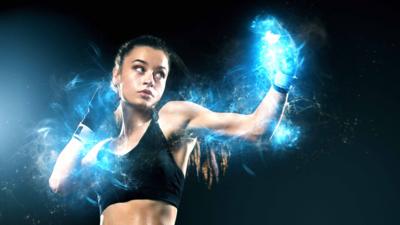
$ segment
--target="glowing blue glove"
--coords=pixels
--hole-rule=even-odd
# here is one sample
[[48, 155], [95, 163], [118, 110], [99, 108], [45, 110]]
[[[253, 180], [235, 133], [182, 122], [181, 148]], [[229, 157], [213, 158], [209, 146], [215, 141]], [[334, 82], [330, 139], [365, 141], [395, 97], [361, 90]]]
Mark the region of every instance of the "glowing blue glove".
[[260, 63], [262, 68], [264, 68], [273, 86], [278, 91], [288, 93], [298, 68], [301, 64], [299, 57], [299, 52], [300, 48], [297, 47], [288, 31], [282, 27], [276, 19], [272, 17], [264, 20], [257, 20], [253, 21], [252, 27], [258, 34], [262, 35], [260, 46]]
[[264, 60], [264, 64], [268, 72], [268, 74], [274, 88], [281, 92], [288, 92], [292, 83], [294, 77], [298, 66], [298, 50], [295, 45], [291, 37], [286, 30], [279, 26], [280, 27], [275, 28], [276, 33], [272, 33], [269, 29], [265, 34], [263, 40], [264, 44], [263, 53]]
[[291, 86], [293, 78], [294, 78], [293, 76], [278, 72], [279, 73], [275, 74], [275, 78], [272, 80], [272, 84], [276, 91], [277, 90], [279, 92], [286, 93], [288, 92]]

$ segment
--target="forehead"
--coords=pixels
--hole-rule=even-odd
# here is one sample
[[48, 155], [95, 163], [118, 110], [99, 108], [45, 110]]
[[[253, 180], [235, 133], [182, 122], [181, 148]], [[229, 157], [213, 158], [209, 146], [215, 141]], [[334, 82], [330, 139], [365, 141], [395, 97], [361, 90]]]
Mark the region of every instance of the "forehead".
[[168, 68], [169, 63], [168, 58], [164, 51], [150, 47], [146, 46], [136, 46], [125, 56], [124, 63], [130, 63], [138, 59], [146, 62], [151, 66], [162, 66], [166, 68]]

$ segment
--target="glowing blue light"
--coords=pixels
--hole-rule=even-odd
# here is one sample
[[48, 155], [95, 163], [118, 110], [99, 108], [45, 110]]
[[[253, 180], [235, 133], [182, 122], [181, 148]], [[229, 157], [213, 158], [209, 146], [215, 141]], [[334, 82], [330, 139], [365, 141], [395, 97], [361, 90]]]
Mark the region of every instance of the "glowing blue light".
[[68, 91], [69, 91], [77, 87], [79, 83], [81, 83], [84, 81], [78, 76], [80, 75], [76, 75], [74, 78], [65, 85], [65, 90]]
[[[301, 46], [297, 47], [291, 35], [275, 18], [271, 17], [265, 19], [257, 19], [253, 21], [251, 27], [257, 35], [258, 42], [254, 43], [257, 47], [257, 66], [249, 71], [246, 65], [237, 65], [227, 72], [221, 81], [213, 81], [207, 80], [196, 82], [177, 95], [183, 96], [186, 101], [194, 102], [214, 111], [219, 112], [251, 113], [263, 97], [270, 83], [267, 78], [272, 80], [280, 74], [295, 75], [303, 61], [300, 55]], [[72, 132], [76, 126], [76, 122], [86, 114], [89, 102], [95, 89], [99, 86], [99, 81], [88, 81], [80, 78], [85, 76], [80, 75], [75, 77], [63, 88], [69, 104], [52, 103], [52, 109], [60, 114], [58, 121], [64, 121], [58, 126], [48, 126], [38, 130], [43, 138], [42, 144], [48, 151], [42, 150], [43, 155], [51, 156], [51, 160], [40, 160], [40, 167], [47, 169], [42, 173], [47, 175], [51, 170], [62, 143], [67, 143]], [[109, 182], [119, 188], [126, 189], [131, 185], [135, 185], [135, 181], [126, 182], [127, 177], [122, 174], [118, 174], [120, 168], [116, 167], [117, 163], [112, 154], [100, 154], [96, 166], [90, 169], [95, 170], [93, 179], [97, 182], [104, 178], [100, 174], [108, 174], [107, 178]], [[294, 126], [288, 121], [282, 121], [279, 127], [277, 127], [271, 141], [272, 145], [278, 147], [291, 147], [296, 144], [301, 133], [299, 127]], [[243, 142], [234, 141], [235, 146], [226, 144], [231, 140], [225, 136], [210, 132], [206, 131], [199, 131], [202, 137], [200, 141], [202, 145], [214, 147], [214, 143], [223, 143], [228, 145], [230, 149], [234, 151], [248, 146]], [[114, 94], [111, 89], [103, 94], [99, 102], [101, 106], [107, 107]], [[88, 141], [89, 143], [84, 151], [89, 151], [93, 145], [103, 138], [99, 137]], [[248, 166], [242, 166], [250, 175], [256, 175]], [[108, 133], [103, 134], [99, 133], [98, 136], [107, 137]]]
[[283, 146], [292, 147], [296, 144], [299, 138], [301, 131], [300, 133], [300, 128], [289, 124], [290, 123], [285, 123], [279, 125], [274, 132], [271, 141], [274, 146], [279, 147]]
[[266, 73], [269, 79], [272, 80], [281, 74], [285, 74], [291, 77], [295, 75], [303, 60], [300, 57], [299, 53], [302, 46], [297, 47], [292, 37], [288, 31], [282, 27], [278, 20], [273, 17], [269, 17], [265, 19], [256, 18], [252, 23], [251, 28], [259, 37], [259, 62], [258, 69], [263, 69], [262, 73]]
[[[265, 18], [258, 17], [252, 22], [251, 27], [252, 31], [256, 33], [258, 42], [256, 43], [257, 49], [257, 54], [256, 73], [260, 81], [266, 76], [275, 84], [279, 79], [283, 84], [292, 82], [282, 79], [292, 79], [296, 78], [296, 73], [303, 63], [303, 59], [300, 54], [303, 44], [298, 47], [291, 35], [281, 24], [276, 18], [270, 16]], [[275, 130], [273, 135], [271, 138], [271, 144], [275, 147], [281, 148], [284, 147], [293, 147], [297, 142], [301, 133], [300, 128], [291, 124], [290, 120], [283, 120]]]

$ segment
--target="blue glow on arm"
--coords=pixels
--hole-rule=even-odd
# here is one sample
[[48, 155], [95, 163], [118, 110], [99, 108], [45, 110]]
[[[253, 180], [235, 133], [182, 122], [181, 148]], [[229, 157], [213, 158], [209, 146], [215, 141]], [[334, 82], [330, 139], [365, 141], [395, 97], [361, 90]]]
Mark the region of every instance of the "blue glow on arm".
[[[270, 17], [262, 18], [258, 17], [252, 22], [251, 27], [252, 31], [256, 33], [258, 42], [257, 45], [257, 56], [256, 71], [259, 76], [267, 76], [271, 83], [276, 86], [285, 90], [289, 90], [292, 84], [292, 80], [296, 78], [296, 75], [303, 62], [303, 59], [300, 54], [303, 44], [298, 47], [290, 34], [275, 17], [269, 16]], [[270, 140], [273, 147], [276, 148], [293, 147], [298, 140], [301, 133], [299, 127], [291, 124], [290, 121], [285, 118], [275, 130]]]
[[281, 147], [293, 147], [297, 142], [300, 136], [301, 132], [299, 127], [286, 122], [283, 122], [278, 126], [274, 132], [272, 138], [271, 136], [271, 141], [274, 147], [280, 148]]

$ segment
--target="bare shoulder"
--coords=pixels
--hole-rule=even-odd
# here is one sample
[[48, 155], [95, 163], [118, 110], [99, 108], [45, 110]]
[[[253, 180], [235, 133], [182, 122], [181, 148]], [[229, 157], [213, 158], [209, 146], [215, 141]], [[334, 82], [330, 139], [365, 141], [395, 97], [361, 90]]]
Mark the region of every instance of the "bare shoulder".
[[186, 101], [170, 101], [164, 105], [159, 111], [159, 118], [158, 122], [160, 127], [167, 139], [173, 135], [182, 132], [187, 126], [190, 120], [195, 109], [194, 108], [196, 104]]
[[164, 112], [175, 113], [180, 113], [186, 114], [196, 110], [201, 107], [197, 104], [192, 102], [186, 101], [168, 101], [160, 110], [160, 112]]

